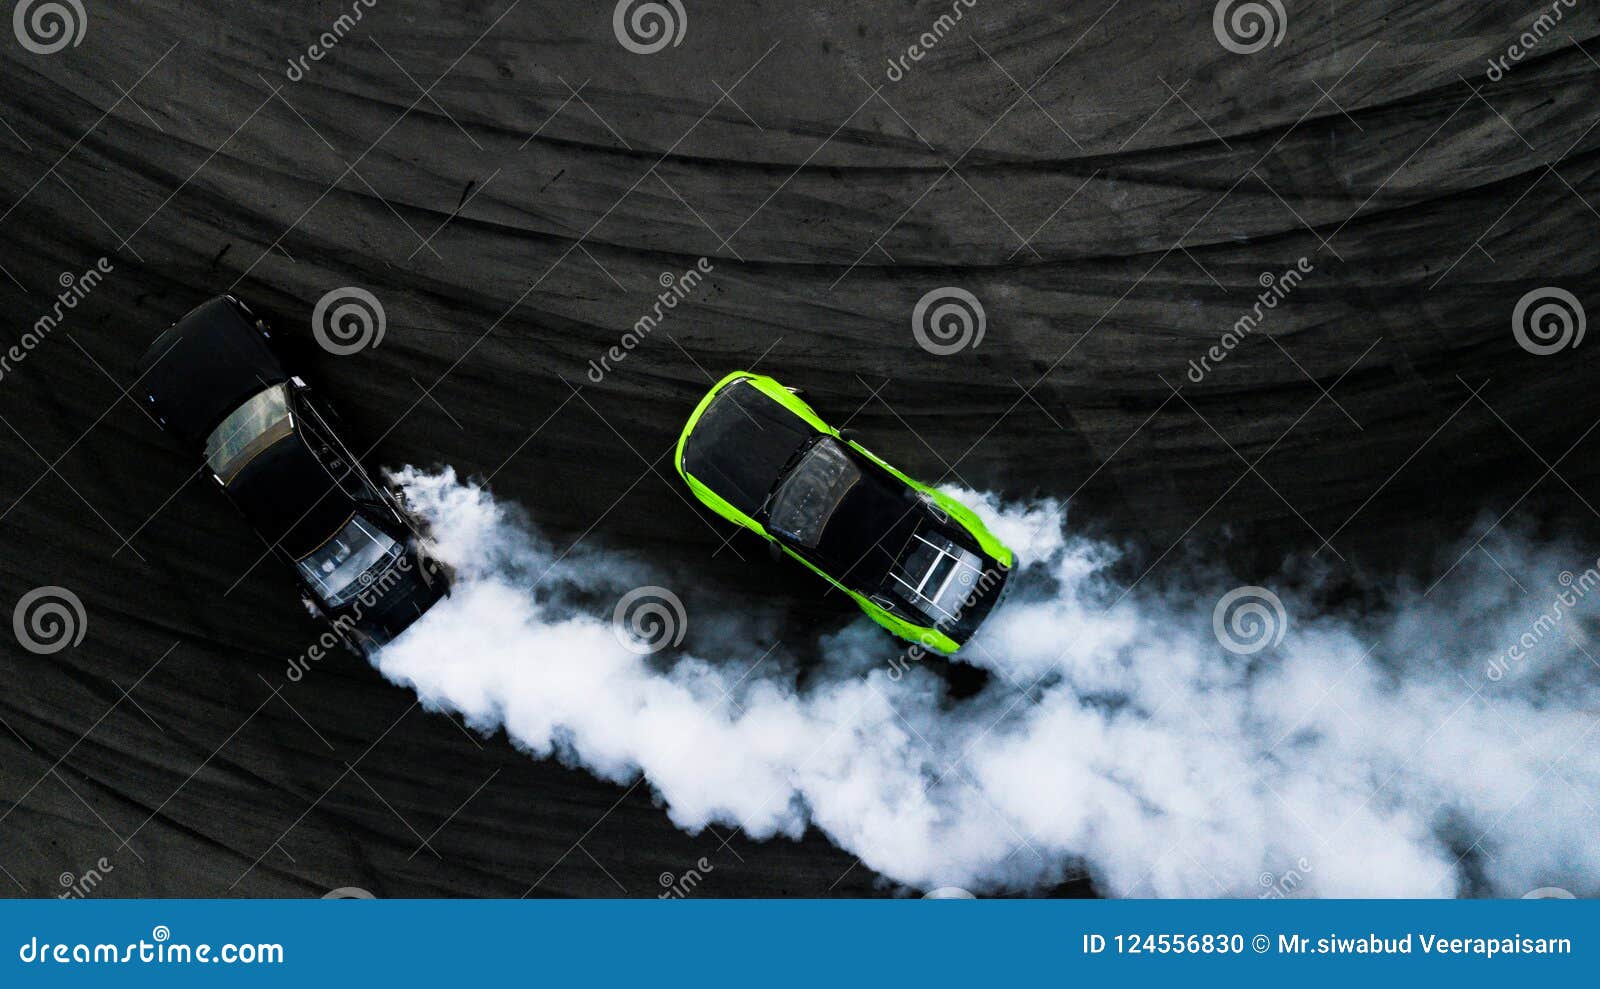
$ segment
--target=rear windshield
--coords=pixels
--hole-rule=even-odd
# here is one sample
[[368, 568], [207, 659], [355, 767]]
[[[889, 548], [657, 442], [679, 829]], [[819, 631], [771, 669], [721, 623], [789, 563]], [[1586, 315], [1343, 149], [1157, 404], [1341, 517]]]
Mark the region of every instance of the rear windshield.
[[285, 384], [279, 384], [262, 391], [244, 403], [224, 420], [207, 438], [205, 456], [212, 470], [226, 485], [258, 454], [292, 432]]
[[772, 501], [768, 522], [770, 528], [787, 536], [803, 546], [814, 549], [819, 545], [825, 528], [845, 496], [861, 480], [862, 474], [842, 446], [829, 436], [815, 444], [782, 482]]
[[359, 515], [355, 515], [337, 534], [321, 547], [297, 563], [300, 572], [330, 606], [339, 607], [353, 599], [401, 553], [401, 547], [394, 539]]

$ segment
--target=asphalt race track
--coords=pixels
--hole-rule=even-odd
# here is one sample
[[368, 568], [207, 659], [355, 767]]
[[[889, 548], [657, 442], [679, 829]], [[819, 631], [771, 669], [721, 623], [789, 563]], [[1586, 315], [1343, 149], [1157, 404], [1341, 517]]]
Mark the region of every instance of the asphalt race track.
[[[1512, 313], [1526, 293], [1555, 285], [1600, 313], [1600, 21], [1581, 3], [1505, 69], [1490, 70], [1549, 3], [1289, 3], [1278, 43], [1221, 42], [1210, 2], [975, 3], [683, 2], [658, 5], [683, 33], [658, 51], [614, 26], [615, 3], [517, 0], [231, 3], [83, 0], [78, 44], [0, 38], [0, 342], [13, 349], [0, 382], [0, 577], [6, 610], [37, 586], [67, 587], [83, 604], [87, 630], [77, 646], [38, 656], [4, 635], [0, 692], [0, 891], [52, 897], [93, 867], [111, 896], [315, 896], [353, 886], [384, 896], [646, 896], [701, 857], [716, 865], [702, 890], [715, 895], [862, 896], [896, 891], [820, 836], [757, 843], [720, 827], [693, 837], [674, 828], [642, 785], [627, 790], [473, 734], [345, 655], [292, 684], [284, 670], [320, 631], [298, 606], [290, 578], [127, 392], [148, 340], [204, 298], [230, 290], [270, 314], [299, 371], [340, 408], [350, 438], [374, 465], [453, 466], [523, 505], [552, 541], [616, 547], [736, 600], [791, 596], [795, 624], [835, 628], [854, 611], [760, 549], [687, 499], [667, 454], [709, 379], [751, 365], [808, 389], [810, 400], [912, 474], [1020, 496], [1071, 496], [1073, 524], [1131, 547], [1130, 577], [1212, 554], [1248, 577], [1313, 552], [1337, 572], [1439, 574], [1442, 547], [1500, 522], [1600, 532], [1600, 393], [1591, 344], [1541, 355], [1518, 343]], [[318, 298], [347, 285], [373, 293], [387, 316], [382, 343], [342, 357], [316, 345], [310, 314]], [[911, 314], [925, 293], [952, 285], [973, 294], [986, 316], [981, 343], [944, 356], [917, 345]], [[607, 373], [589, 371], [653, 307], [664, 280], [704, 260], [711, 274]], [[1299, 267], [1304, 281], [1205, 373], [1190, 370], [1255, 303], [1263, 277]], [[44, 338], [24, 337], [97, 264], [103, 276]], [[889, 67], [955, 6], [922, 59]]]

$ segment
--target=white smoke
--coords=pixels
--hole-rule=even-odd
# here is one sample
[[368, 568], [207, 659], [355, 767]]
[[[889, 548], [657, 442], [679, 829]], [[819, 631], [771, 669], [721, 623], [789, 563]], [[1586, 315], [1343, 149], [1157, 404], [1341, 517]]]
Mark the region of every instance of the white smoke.
[[[518, 512], [453, 475], [407, 469], [396, 477], [433, 530], [439, 556], [459, 571], [452, 595], [374, 660], [384, 675], [485, 732], [503, 728], [515, 745], [625, 784], [643, 775], [676, 825], [693, 833], [713, 823], [741, 828], [757, 840], [816, 828], [882, 876], [915, 889], [955, 886], [986, 892], [1038, 890], [1085, 871], [1105, 894], [1124, 896], [1249, 896], [1286, 891], [1323, 896], [1519, 895], [1541, 886], [1600, 892], [1600, 735], [1600, 667], [1588, 656], [1600, 592], [1585, 597], [1587, 578], [1560, 583], [1593, 567], [1593, 556], [1502, 534], [1471, 554], [1435, 589], [1389, 588], [1381, 617], [1332, 614], [1311, 578], [1278, 578], [1288, 624], [1281, 644], [1246, 656], [1223, 648], [1213, 630], [1213, 605], [1236, 583], [1218, 574], [1192, 578], [1188, 587], [1141, 585], [1128, 594], [1108, 577], [1115, 550], [1067, 534], [1058, 503], [1012, 506], [968, 495], [994, 529], [1025, 558], [1012, 594], [961, 657], [994, 673], [978, 696], [953, 701], [938, 677], [865, 619], [815, 643], [774, 646], [775, 622], [735, 613], [688, 574], [663, 575], [621, 554], [580, 548], [563, 559]], [[641, 584], [672, 586], [684, 601], [691, 631], [682, 648], [644, 657], [613, 634], [612, 606]], [[1505, 660], [1518, 642], [1534, 642], [1521, 659]], [[1538, 622], [1564, 592], [1554, 624]]]

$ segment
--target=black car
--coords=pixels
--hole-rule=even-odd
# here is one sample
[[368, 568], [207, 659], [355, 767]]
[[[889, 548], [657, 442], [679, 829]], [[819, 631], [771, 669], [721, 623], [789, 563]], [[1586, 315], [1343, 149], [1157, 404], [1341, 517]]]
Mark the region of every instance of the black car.
[[203, 456], [208, 473], [299, 578], [303, 601], [313, 615], [329, 618], [343, 642], [362, 655], [392, 640], [448, 592], [448, 575], [425, 551], [423, 537], [394, 492], [368, 474], [331, 425], [332, 413], [300, 378], [288, 374], [270, 345], [268, 326], [237, 298], [225, 295], [203, 303], [157, 337], [140, 362], [140, 381], [155, 419], [187, 449]]

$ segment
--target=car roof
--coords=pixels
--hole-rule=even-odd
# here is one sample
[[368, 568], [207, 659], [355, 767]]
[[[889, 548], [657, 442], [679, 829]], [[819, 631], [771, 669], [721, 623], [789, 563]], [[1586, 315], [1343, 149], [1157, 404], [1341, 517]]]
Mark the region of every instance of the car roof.
[[833, 514], [814, 553], [840, 580], [853, 587], [877, 588], [886, 581], [926, 515], [920, 503], [909, 497], [909, 489], [897, 479], [863, 464], [861, 481], [853, 485]]
[[359, 506], [342, 488], [306, 443], [298, 430], [262, 451], [235, 476], [225, 489], [261, 535], [297, 560], [315, 551], [344, 527]]
[[814, 427], [744, 379], [725, 386], [703, 413], [684, 444], [683, 468], [743, 514], [755, 516], [782, 470], [801, 445], [819, 433]]
[[287, 374], [259, 331], [229, 296], [215, 298], [197, 307], [157, 337], [139, 364], [141, 388], [152, 399], [165, 427], [187, 445], [196, 448], [223, 418], [260, 390], [287, 379]]

